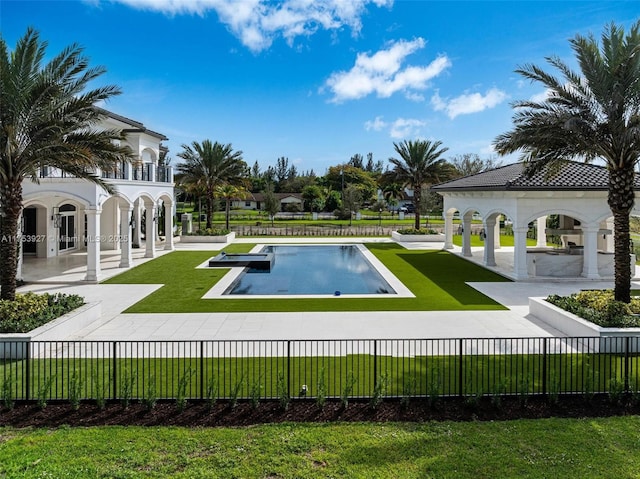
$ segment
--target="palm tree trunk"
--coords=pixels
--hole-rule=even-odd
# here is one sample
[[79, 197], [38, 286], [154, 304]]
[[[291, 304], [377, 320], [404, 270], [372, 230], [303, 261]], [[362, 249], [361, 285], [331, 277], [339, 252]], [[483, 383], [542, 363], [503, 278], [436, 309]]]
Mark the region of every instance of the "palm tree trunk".
[[0, 235], [0, 299], [15, 301], [18, 254], [18, 222], [22, 208], [22, 189], [21, 182], [16, 183], [14, 182], [6, 185], [5, 190], [0, 197], [0, 202], [3, 206], [4, 215], [1, 220]]
[[631, 265], [630, 256], [631, 252], [629, 228], [629, 216], [634, 204], [634, 192], [633, 188], [634, 176], [633, 168], [609, 170], [609, 182], [608, 203], [614, 216], [614, 226], [615, 270], [614, 274], [615, 280], [614, 294], [615, 300], [629, 303], [631, 299], [630, 293], [631, 287]]
[[414, 189], [414, 195], [413, 199], [414, 209], [414, 226], [416, 230], [420, 230], [420, 216], [419, 209], [421, 197], [420, 187]]
[[213, 191], [207, 191], [206, 200], [206, 226], [207, 230], [212, 228], [213, 208]]
[[230, 208], [230, 199], [228, 198], [226, 198], [226, 202], [225, 215], [226, 220], [225, 227], [227, 231], [229, 230], [229, 226]]

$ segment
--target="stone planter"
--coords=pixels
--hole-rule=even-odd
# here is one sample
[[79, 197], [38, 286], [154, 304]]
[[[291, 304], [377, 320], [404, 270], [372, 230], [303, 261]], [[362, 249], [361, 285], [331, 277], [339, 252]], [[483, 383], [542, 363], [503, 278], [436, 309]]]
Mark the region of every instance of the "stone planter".
[[[601, 339], [588, 343], [594, 348], [595, 352], [616, 353], [623, 353], [627, 350], [634, 353], [640, 352], [640, 328], [605, 328], [592, 323], [574, 314], [568, 312], [548, 302], [543, 298], [529, 297], [529, 304], [530, 314], [570, 337], [593, 337]], [[625, 341], [628, 336], [630, 341]]]
[[30, 341], [50, 341], [71, 339], [76, 334], [80, 331], [90, 326], [98, 326], [102, 318], [101, 302], [95, 302], [86, 304], [66, 314], [27, 333], [0, 333], [0, 359], [24, 359], [27, 355]]
[[211, 236], [190, 235], [186, 236], [184, 235], [180, 237], [180, 243], [226, 243], [230, 242], [234, 240], [236, 235], [235, 232], [231, 232], [227, 235]]
[[401, 234], [396, 231], [392, 231], [392, 240], [399, 242], [445, 242], [445, 235], [441, 234], [409, 235]]

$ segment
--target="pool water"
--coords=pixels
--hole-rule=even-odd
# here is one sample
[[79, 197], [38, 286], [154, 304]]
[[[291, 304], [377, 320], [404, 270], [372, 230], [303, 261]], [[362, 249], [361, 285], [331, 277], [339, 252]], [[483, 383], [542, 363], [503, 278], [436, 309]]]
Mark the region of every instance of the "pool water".
[[229, 286], [223, 294], [228, 295], [331, 295], [354, 294], [397, 294], [394, 290], [355, 245], [324, 245], [302, 246], [276, 245], [264, 247], [260, 253], [274, 253], [275, 258], [270, 271], [247, 269]]

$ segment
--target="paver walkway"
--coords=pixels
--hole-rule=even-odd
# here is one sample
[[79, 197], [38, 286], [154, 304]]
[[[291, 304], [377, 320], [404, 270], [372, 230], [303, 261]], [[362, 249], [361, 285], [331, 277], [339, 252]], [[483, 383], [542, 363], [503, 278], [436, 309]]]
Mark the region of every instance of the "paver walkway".
[[[469, 283], [476, 289], [509, 308], [509, 311], [461, 311], [273, 313], [204, 313], [164, 314], [121, 314], [125, 310], [162, 285], [127, 285], [86, 284], [81, 282], [85, 257], [80, 254], [75, 259], [72, 255], [46, 260], [27, 260], [25, 279], [32, 282], [19, 291], [56, 292], [74, 293], [84, 296], [88, 302], [102, 301], [102, 326], [83, 331], [74, 337], [62, 339], [109, 340], [201, 340], [314, 339], [426, 338], [538, 337], [562, 335], [528, 314], [528, 296], [545, 296], [552, 293], [567, 294], [586, 288], [611, 288], [613, 283], [588, 281], [548, 283]], [[306, 243], [387, 242], [391, 239], [353, 238], [269, 238], [268, 243]], [[124, 270], [117, 267], [119, 254], [103, 253], [103, 280]], [[183, 244], [176, 243], [177, 250], [220, 249], [225, 245]], [[433, 243], [407, 244], [412, 249], [441, 249], [443, 244]], [[146, 261], [142, 251], [134, 253], [134, 265]], [[256, 243], [262, 239], [251, 238], [235, 240], [239, 242]]]

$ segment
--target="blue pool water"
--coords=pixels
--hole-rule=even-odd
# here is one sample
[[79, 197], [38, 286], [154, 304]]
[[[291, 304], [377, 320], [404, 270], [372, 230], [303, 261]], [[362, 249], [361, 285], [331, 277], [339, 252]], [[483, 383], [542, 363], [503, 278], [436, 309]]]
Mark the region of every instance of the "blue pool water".
[[223, 294], [246, 295], [317, 295], [354, 294], [396, 294], [380, 274], [368, 261], [355, 245], [281, 246], [265, 246], [261, 252], [266, 253], [271, 252], [275, 254], [275, 260], [270, 272], [248, 269], [239, 276]]

